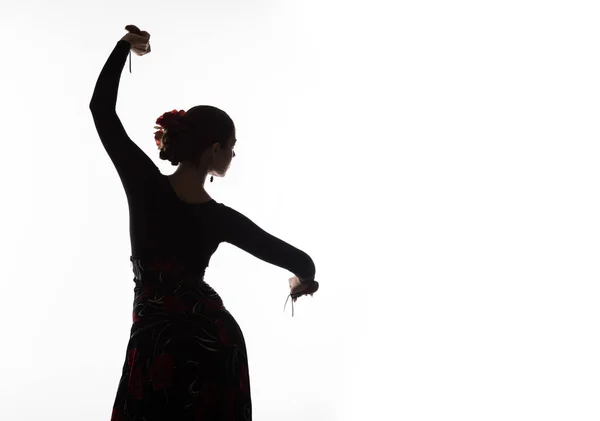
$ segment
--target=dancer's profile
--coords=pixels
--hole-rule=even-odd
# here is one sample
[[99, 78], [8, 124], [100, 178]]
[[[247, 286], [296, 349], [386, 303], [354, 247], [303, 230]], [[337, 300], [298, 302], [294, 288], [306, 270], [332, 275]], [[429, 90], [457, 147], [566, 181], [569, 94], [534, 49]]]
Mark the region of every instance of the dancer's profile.
[[[126, 27], [128, 33], [117, 43], [99, 75], [90, 104], [90, 108], [99, 137], [121, 180], [129, 205], [131, 252], [134, 280], [133, 322], [121, 378], [114, 403], [112, 421], [202, 421], [251, 420], [252, 414], [248, 360], [243, 334], [236, 321], [224, 306], [219, 294], [205, 282], [204, 274], [211, 257], [221, 242], [230, 243], [264, 261], [288, 270], [295, 275], [289, 279], [291, 299], [316, 292], [319, 286], [315, 279], [315, 265], [308, 254], [269, 234], [239, 212], [211, 198], [204, 188], [207, 175], [224, 178], [235, 154], [236, 131], [233, 121], [223, 110], [203, 104], [187, 110], [166, 112], [156, 120], [154, 138], [161, 158], [178, 167], [171, 176], [163, 175], [155, 164], [128, 136], [116, 112], [116, 104], [120, 78], [128, 56], [132, 51], [140, 57], [150, 52], [150, 34], [131, 25]], [[260, 281], [249, 276], [250, 283]]]

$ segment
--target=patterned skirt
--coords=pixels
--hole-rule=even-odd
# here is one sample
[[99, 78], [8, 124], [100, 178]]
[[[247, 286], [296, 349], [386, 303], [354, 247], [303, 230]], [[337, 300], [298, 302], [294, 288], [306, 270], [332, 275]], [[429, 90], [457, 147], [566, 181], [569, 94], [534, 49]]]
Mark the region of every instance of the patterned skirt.
[[203, 274], [192, 276], [183, 272], [179, 267], [158, 262], [146, 263], [132, 258], [136, 284], [132, 327], [122, 374], [115, 399], [111, 421], [251, 421], [252, 414], [247, 353], [242, 331], [232, 315], [226, 310], [220, 297], [203, 279]]

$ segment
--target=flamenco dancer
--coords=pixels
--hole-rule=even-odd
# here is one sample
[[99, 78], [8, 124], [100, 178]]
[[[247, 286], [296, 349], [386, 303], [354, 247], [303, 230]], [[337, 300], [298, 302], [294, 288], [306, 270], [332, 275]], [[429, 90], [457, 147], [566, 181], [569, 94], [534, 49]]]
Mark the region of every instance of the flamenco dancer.
[[116, 112], [116, 103], [120, 78], [128, 54], [142, 56], [150, 52], [150, 34], [131, 25], [125, 28], [128, 32], [115, 46], [97, 80], [90, 107], [99, 137], [121, 180], [128, 201], [130, 220], [131, 259], [134, 277], [133, 321], [121, 378], [114, 403], [111, 421], [227, 421], [252, 420], [252, 413], [248, 359], [243, 334], [237, 322], [224, 306], [219, 294], [204, 281], [204, 274], [211, 257], [221, 242], [230, 243], [264, 261], [288, 270], [295, 275], [289, 279], [290, 297], [295, 301], [298, 297], [316, 292], [319, 286], [315, 279], [315, 265], [309, 255], [266, 232], [242, 214], [210, 197], [204, 188], [207, 175], [224, 177], [235, 155], [236, 129], [229, 115], [216, 107], [201, 105], [190, 109], [165, 113], [156, 120], [155, 141], [160, 151], [158, 156], [178, 167], [173, 175], [164, 176], [153, 162], [128, 136]]

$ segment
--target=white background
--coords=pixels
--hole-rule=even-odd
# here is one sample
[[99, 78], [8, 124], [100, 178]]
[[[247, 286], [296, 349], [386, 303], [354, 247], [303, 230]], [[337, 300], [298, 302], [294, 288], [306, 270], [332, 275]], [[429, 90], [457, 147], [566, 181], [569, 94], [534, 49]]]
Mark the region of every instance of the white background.
[[88, 106], [100, 70], [129, 23], [151, 32], [152, 53], [125, 65], [116, 108], [130, 136], [168, 174], [176, 168], [159, 159], [153, 139], [154, 121], [165, 111], [209, 103], [227, 111], [237, 124], [237, 155], [227, 177], [206, 185], [211, 195], [314, 257], [321, 289], [314, 297], [297, 301], [295, 317], [282, 312], [290, 274], [223, 243], [206, 274], [242, 327], [247, 338], [255, 420], [480, 420], [599, 420], [600, 366], [598, 259], [600, 254], [599, 145], [599, 15], [594, 1], [338, 1], [102, 1], [1, 1], [2, 64], [0, 71], [2, 216], [1, 220], [2, 284], [0, 368], [0, 420], [109, 420], [129, 334], [133, 293], [126, 199], [118, 177], [97, 136]]

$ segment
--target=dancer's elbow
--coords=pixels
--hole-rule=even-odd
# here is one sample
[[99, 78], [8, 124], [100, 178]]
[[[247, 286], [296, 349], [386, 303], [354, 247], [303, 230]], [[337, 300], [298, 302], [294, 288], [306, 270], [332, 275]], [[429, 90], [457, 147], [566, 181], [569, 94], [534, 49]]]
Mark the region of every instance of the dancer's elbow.
[[94, 113], [107, 108], [106, 101], [103, 101], [102, 98], [98, 98], [95, 94], [91, 99], [89, 104], [89, 108], [92, 113]]

